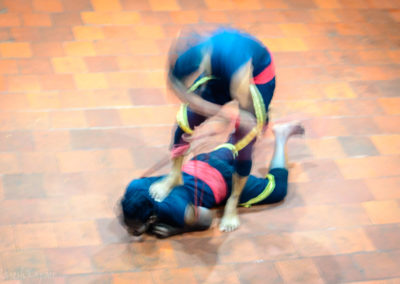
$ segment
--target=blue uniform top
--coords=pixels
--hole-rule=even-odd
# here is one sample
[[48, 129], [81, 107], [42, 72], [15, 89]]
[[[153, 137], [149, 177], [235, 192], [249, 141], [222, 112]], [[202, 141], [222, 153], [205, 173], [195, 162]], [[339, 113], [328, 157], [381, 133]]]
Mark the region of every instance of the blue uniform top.
[[[133, 180], [129, 185], [127, 189], [127, 194], [131, 191], [140, 191], [152, 201], [159, 221], [176, 226], [181, 227], [185, 225], [184, 219], [186, 207], [190, 204], [196, 204], [203, 207], [210, 208], [218, 205], [214, 198], [214, 194], [210, 187], [203, 181], [183, 172], [183, 185], [173, 188], [169, 195], [160, 203], [151, 198], [149, 191], [150, 185], [164, 176], [156, 177], [151, 177]], [[231, 181], [233, 170], [232, 162], [233, 158], [230, 150], [223, 148], [208, 154], [200, 154], [196, 159], [207, 161], [214, 167], [218, 169], [227, 181], [228, 191], [224, 199], [219, 204], [224, 203], [229, 196], [232, 189]], [[261, 178], [250, 175], [240, 197], [240, 203], [245, 203], [252, 199], [261, 195], [265, 190], [271, 181], [266, 178]], [[272, 191], [256, 204], [276, 202], [282, 199], [286, 193], [279, 189], [279, 190], [272, 188]], [[287, 170], [286, 173], [287, 180]]]
[[202, 51], [206, 48], [211, 48], [211, 63], [212, 75], [218, 78], [220, 83], [226, 87], [229, 87], [232, 76], [237, 70], [251, 59], [253, 67], [253, 76], [259, 75], [271, 62], [271, 55], [263, 44], [254, 37], [249, 34], [230, 28], [220, 28], [214, 32], [211, 36], [204, 41], [196, 45], [191, 47], [178, 57], [173, 68], [172, 72], [177, 78], [181, 79], [197, 70], [200, 65], [203, 55]]
[[271, 57], [265, 46], [253, 36], [233, 29], [219, 29], [210, 39], [212, 48], [211, 61], [212, 75], [217, 77], [227, 86], [229, 86], [233, 74], [241, 67], [251, 59], [253, 67], [253, 76], [257, 75], [269, 65], [271, 61]]

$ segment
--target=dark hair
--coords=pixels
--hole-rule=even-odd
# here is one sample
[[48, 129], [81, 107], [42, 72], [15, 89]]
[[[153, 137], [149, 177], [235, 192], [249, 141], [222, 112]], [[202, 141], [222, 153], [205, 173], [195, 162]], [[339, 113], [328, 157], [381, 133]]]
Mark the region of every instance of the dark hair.
[[205, 44], [203, 43], [191, 47], [183, 53], [178, 56], [172, 69], [172, 73], [176, 78], [181, 79], [193, 73], [199, 68], [201, 63], [203, 59]]
[[195, 30], [191, 28], [184, 28], [180, 33], [178, 37], [172, 42], [169, 52], [168, 56], [169, 68], [172, 73], [176, 78], [181, 79], [193, 73], [199, 68], [202, 61], [205, 53], [209, 44], [209, 39], [207, 35], [202, 34]]
[[121, 205], [123, 216], [124, 223], [129, 226], [129, 220], [138, 220], [145, 223], [154, 212], [154, 205], [150, 197], [146, 191], [134, 189], [132, 188], [128, 188], [121, 202]]

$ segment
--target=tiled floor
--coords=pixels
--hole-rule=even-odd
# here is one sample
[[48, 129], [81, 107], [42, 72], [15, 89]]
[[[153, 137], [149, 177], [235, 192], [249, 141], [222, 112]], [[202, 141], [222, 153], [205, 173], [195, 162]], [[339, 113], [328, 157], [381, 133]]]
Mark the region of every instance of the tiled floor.
[[[337, 283], [349, 282], [378, 283], [400, 283], [400, 0], [53, 0], [2, 0], [0, 11], [0, 282], [5, 283]], [[240, 210], [242, 226], [234, 233], [220, 233], [215, 225], [211, 230], [162, 240], [149, 237], [140, 242], [132, 241], [115, 219], [115, 205], [129, 180], [136, 177], [166, 154], [178, 101], [166, 87], [165, 73], [166, 55], [171, 39], [183, 24], [199, 24], [207, 28], [215, 24], [231, 24], [256, 34], [274, 53], [277, 65], [278, 85], [272, 107], [272, 120], [302, 119], [306, 127], [306, 137], [290, 142], [291, 173], [289, 193], [284, 203], [274, 206]], [[257, 148], [254, 172], [264, 172], [271, 153], [271, 136], [267, 135]]]

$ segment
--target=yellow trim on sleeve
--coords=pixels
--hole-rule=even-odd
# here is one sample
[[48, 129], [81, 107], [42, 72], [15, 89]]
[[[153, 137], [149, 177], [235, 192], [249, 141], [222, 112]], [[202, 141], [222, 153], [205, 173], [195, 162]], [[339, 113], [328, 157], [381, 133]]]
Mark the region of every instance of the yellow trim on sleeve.
[[210, 80], [215, 79], [215, 77], [213, 76], [205, 76], [201, 78], [193, 83], [193, 84], [189, 89], [190, 92], [194, 92], [200, 85], [204, 84]]
[[193, 132], [193, 131], [190, 127], [188, 120], [187, 114], [187, 110], [188, 104], [181, 104], [180, 108], [177, 114], [176, 119], [179, 126], [185, 133], [192, 134]]
[[222, 144], [215, 148], [214, 150], [217, 150], [223, 148], [227, 148], [232, 151], [232, 152], [235, 158], [236, 156], [237, 158], [238, 153], [235, 146], [233, 144], [229, 143], [226, 143]]
[[275, 188], [275, 180], [273, 175], [269, 174], [266, 177], [269, 181], [267, 185], [263, 191], [257, 196], [244, 203], [243, 203], [239, 205], [247, 208], [252, 206], [251, 205], [258, 203], [265, 199], [272, 193]]

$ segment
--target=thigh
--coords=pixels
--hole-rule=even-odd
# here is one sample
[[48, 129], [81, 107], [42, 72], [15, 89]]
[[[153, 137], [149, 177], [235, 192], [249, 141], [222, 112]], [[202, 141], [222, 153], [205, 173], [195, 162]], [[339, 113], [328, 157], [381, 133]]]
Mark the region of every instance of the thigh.
[[248, 176], [250, 173], [252, 165], [252, 155], [253, 147], [255, 143], [257, 137], [254, 133], [243, 130], [239, 128], [240, 129], [236, 129], [234, 133], [232, 133], [229, 139], [229, 143], [234, 144], [238, 154], [234, 162], [235, 172], [241, 176]]

